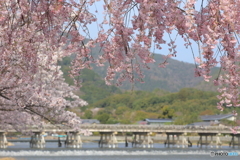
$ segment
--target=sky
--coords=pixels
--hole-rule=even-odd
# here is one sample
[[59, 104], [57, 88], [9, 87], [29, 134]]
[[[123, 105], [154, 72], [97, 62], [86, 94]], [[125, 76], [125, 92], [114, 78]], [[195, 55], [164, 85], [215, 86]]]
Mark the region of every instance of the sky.
[[[190, 48], [186, 49], [185, 45], [184, 47], [184, 42], [182, 38], [178, 37], [175, 44], [176, 45], [177, 45], [176, 51], [177, 49], [177, 56], [172, 58], [179, 61], [190, 63], [195, 63], [194, 58], [195, 55], [196, 58], [198, 55], [198, 48], [196, 44], [193, 44], [192, 47], [194, 51], [194, 57]], [[97, 25], [103, 20], [102, 14], [103, 16], [103, 8], [104, 2], [102, 1], [98, 1], [100, 2], [96, 2], [90, 9], [91, 12], [95, 12], [98, 20], [96, 24], [92, 24], [88, 26], [90, 33], [92, 38], [96, 38], [98, 31], [98, 30], [96, 26]], [[161, 45], [163, 49], [159, 50], [154, 49], [154, 47], [151, 48], [151, 52], [153, 52], [157, 54], [167, 55], [169, 54], [168, 47], [167, 45]], [[195, 8], [200, 9], [200, 5], [201, 1], [197, 1], [196, 6]], [[166, 33], [166, 35], [164, 35], [164, 39], [169, 39], [169, 37]], [[174, 37], [173, 38], [175, 37], [174, 34], [170, 36]], [[205, 0], [204, 3], [207, 1], [208, 0]], [[96, 11], [98, 12], [96, 14], [95, 10]]]

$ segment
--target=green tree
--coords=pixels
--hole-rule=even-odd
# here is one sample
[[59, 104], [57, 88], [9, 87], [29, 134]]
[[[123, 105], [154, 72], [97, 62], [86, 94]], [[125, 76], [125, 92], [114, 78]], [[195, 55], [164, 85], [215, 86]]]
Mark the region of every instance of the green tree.
[[91, 110], [87, 109], [84, 113], [85, 118], [87, 119], [91, 119], [93, 115], [93, 114]]
[[106, 124], [107, 124], [107, 120], [108, 121], [110, 117], [109, 114], [105, 113], [97, 115], [97, 119], [101, 122], [99, 123]]
[[121, 106], [117, 108], [115, 112], [116, 115], [122, 115], [124, 112], [129, 110], [129, 108], [125, 106]]
[[146, 112], [144, 111], [136, 111], [135, 119], [136, 121], [143, 120], [144, 119], [149, 118]]
[[160, 114], [158, 118], [170, 118], [170, 119], [174, 117], [175, 114], [173, 108], [172, 110], [169, 106], [165, 106], [161, 109]]
[[118, 122], [115, 118], [111, 117], [107, 120], [106, 124], [117, 124]]

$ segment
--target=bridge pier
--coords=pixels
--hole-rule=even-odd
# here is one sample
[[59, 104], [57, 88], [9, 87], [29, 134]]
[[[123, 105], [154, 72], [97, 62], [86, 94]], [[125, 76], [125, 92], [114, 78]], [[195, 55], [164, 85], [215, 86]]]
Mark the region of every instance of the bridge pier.
[[99, 147], [101, 147], [101, 148], [105, 145], [109, 147], [110, 148], [114, 148], [118, 147], [118, 142], [116, 136], [114, 135], [118, 133], [116, 132], [100, 132], [100, 134]]
[[153, 148], [153, 141], [151, 137], [149, 132], [134, 132], [133, 135], [132, 147], [141, 147], [146, 148], [144, 147]]
[[30, 148], [44, 148], [45, 146], [45, 141], [43, 136], [43, 132], [34, 132], [34, 135], [31, 136], [30, 144]]
[[[204, 144], [206, 148], [207, 147], [208, 147], [210, 144], [212, 148], [213, 146], [213, 136], [214, 136], [218, 133], [198, 133], [200, 137], [198, 143], [197, 141], [197, 146], [201, 145], [200, 146], [201, 149]], [[209, 142], [208, 137], [209, 135], [211, 137]], [[205, 136], [205, 140], [203, 140], [203, 138], [201, 137]]]
[[[175, 146], [173, 145], [178, 145], [179, 148], [180, 144], [179, 136], [183, 134], [182, 133], [170, 132], [165, 133], [167, 134], [167, 138], [165, 142], [164, 141], [165, 148], [167, 146], [169, 149], [170, 145]], [[185, 142], [183, 139], [182, 142]], [[176, 138], [175, 140], [175, 136], [176, 134]], [[172, 141], [171, 138], [170, 137], [172, 137]]]
[[192, 147], [192, 143], [187, 136], [187, 135], [186, 131], [182, 136], [182, 148], [185, 148]]
[[128, 146], [127, 134], [123, 135], [125, 136], [125, 147], [129, 147]]
[[217, 133], [216, 140], [216, 148], [221, 148], [222, 147], [222, 143], [220, 139], [220, 134], [221, 136], [220, 132], [218, 135]]
[[[229, 142], [229, 147], [235, 148], [236, 144], [237, 145], [239, 149], [240, 147], [240, 134], [231, 134], [232, 138], [230, 144]], [[237, 139], [237, 143], [235, 140], [235, 136]]]
[[0, 148], [7, 148], [8, 144], [8, 142], [6, 137], [6, 133], [4, 132], [0, 132]]
[[81, 137], [79, 132], [69, 132], [71, 133], [67, 133], [67, 135], [65, 143], [65, 147], [70, 148], [82, 148], [82, 142]]

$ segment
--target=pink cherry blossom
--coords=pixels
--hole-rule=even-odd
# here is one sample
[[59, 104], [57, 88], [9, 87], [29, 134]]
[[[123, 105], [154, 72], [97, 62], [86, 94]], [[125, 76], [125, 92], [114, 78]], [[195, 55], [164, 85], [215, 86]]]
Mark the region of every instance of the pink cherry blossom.
[[[239, 97], [240, 93], [240, 58], [238, 37], [240, 32], [240, 0], [209, 0], [199, 7], [196, 0], [120, 0], [102, 1], [103, 6], [99, 5], [99, 0], [76, 1], [72, 0], [23, 0], [19, 1], [13, 0], [0, 0], [0, 49], [1, 53], [0, 74], [0, 110], [1, 114], [0, 119], [0, 124], [13, 124], [17, 126], [23, 126], [23, 124], [38, 123], [42, 122], [44, 118], [53, 121], [64, 119], [71, 124], [78, 123], [78, 118], [73, 113], [64, 111], [68, 107], [88, 104], [73, 94], [73, 88], [65, 84], [60, 70], [57, 66], [57, 59], [74, 54], [76, 55], [71, 67], [71, 74], [73, 78], [80, 74], [82, 69], [91, 68], [91, 64], [95, 63], [101, 66], [109, 64], [105, 80], [107, 84], [111, 84], [115, 81], [117, 73], [121, 73], [116, 81], [119, 86], [125, 81], [133, 82], [138, 81], [143, 82], [142, 68], [149, 68], [148, 64], [155, 62], [151, 52], [152, 45], [160, 50], [164, 44], [168, 45], [170, 53], [158, 67], [166, 67], [168, 58], [177, 56], [180, 51], [176, 43], [176, 39], [171, 37], [171, 33], [177, 32], [179, 38], [183, 40], [185, 48], [192, 49], [197, 57], [195, 75], [204, 77], [205, 81], [210, 81], [211, 68], [221, 64], [221, 72], [214, 82], [219, 88], [219, 102], [216, 106], [222, 111], [224, 106], [240, 107]], [[93, 56], [92, 49], [97, 45], [101, 47], [102, 54], [98, 57]], [[96, 12], [96, 8], [92, 11], [94, 3], [103, 9], [103, 13]], [[70, 96], [77, 101], [67, 102], [65, 98]], [[90, 36], [92, 31], [98, 32], [95, 37]], [[197, 47], [193, 48], [193, 43], [197, 43]], [[165, 37], [165, 33], [169, 35], [170, 39]], [[75, 80], [76, 84], [81, 85], [79, 81]], [[56, 115], [56, 120], [52, 119]], [[89, 42], [84, 41], [88, 38]]]

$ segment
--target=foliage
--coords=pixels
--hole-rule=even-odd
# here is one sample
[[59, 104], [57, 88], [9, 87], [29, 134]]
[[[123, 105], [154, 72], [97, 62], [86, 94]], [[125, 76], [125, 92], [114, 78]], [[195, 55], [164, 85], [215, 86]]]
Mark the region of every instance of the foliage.
[[124, 106], [120, 106], [116, 109], [115, 113], [118, 117], [119, 116], [123, 114], [124, 112], [128, 110], [128, 107]]
[[159, 118], [166, 119], [164, 118], [168, 119], [172, 119], [174, 116], [174, 110], [172, 109], [168, 106], [165, 106], [161, 109], [160, 114], [158, 117]]
[[[112, 95], [95, 103], [88, 105], [88, 108], [95, 108], [99, 107], [104, 109], [99, 113], [103, 113], [107, 112], [114, 119], [120, 123], [135, 123], [146, 118], [173, 118], [175, 124], [189, 124], [195, 122], [201, 121], [199, 118], [200, 115], [209, 115], [220, 114], [220, 111], [216, 108], [216, 104], [218, 100], [216, 97], [217, 93], [215, 92], [208, 92], [195, 89], [191, 88], [182, 88], [179, 92], [171, 93], [162, 91], [161, 95], [158, 91], [149, 92], [147, 91], [141, 91], [125, 92], [121, 94]], [[225, 110], [224, 113], [229, 113], [229, 110]]]
[[110, 116], [108, 115], [110, 114], [104, 113], [100, 114], [97, 116], [97, 119], [101, 122], [99, 123], [107, 124], [107, 120], [108, 121]]
[[64, 123], [73, 127], [77, 129], [80, 123], [80, 118], [74, 113], [66, 110], [75, 107], [79, 107], [89, 104], [85, 101], [84, 101], [74, 94], [75, 89], [64, 82], [63, 74], [59, 66], [56, 65], [58, 58], [53, 56], [50, 61], [39, 51], [41, 53], [36, 53], [41, 64], [32, 77], [26, 77], [26, 80], [19, 83], [15, 83], [13, 89], [5, 88], [3, 93], [4, 95], [0, 96], [0, 100], [1, 106], [0, 110], [1, 114], [0, 119], [1, 126], [7, 124], [11, 124], [15, 129], [20, 130], [26, 125], [38, 125], [40, 126], [44, 124], [44, 122], [57, 123]]
[[227, 126], [237, 126], [238, 124], [237, 125], [236, 121], [225, 120], [221, 120], [221, 123]]
[[[164, 60], [164, 56], [160, 54], [154, 54], [154, 59], [156, 62], [152, 64], [148, 64], [150, 69], [147, 69], [143, 68], [142, 71], [145, 76], [143, 79], [144, 83], [138, 82], [140, 81], [135, 81], [134, 84], [130, 83], [123, 83], [118, 87], [124, 90], [129, 90], [133, 88], [133, 90], [139, 90], [152, 91], [156, 89], [162, 89], [166, 91], [175, 92], [179, 91], [182, 88], [198, 88], [202, 90], [203, 89], [206, 91], [217, 91], [217, 87], [212, 83], [205, 83], [199, 84], [203, 81], [203, 77], [195, 77], [193, 73], [193, 69], [194, 70], [196, 66], [193, 64], [182, 62], [169, 58], [168, 61], [169, 65], [165, 68], [158, 68], [158, 64], [163, 62]], [[108, 65], [109, 64], [105, 64], [105, 66], [101, 67], [94, 65], [92, 65], [93, 70], [97, 73], [103, 78], [105, 78]], [[211, 75], [214, 74], [218, 74], [220, 69], [216, 67], [212, 70]], [[101, 55], [101, 53], [97, 52], [96, 51], [96, 55]], [[96, 47], [95, 50], [100, 50], [100, 48]]]
[[[91, 104], [97, 101], [105, 98], [111, 95], [111, 94], [120, 93], [121, 93], [120, 89], [119, 89], [115, 86], [109, 86], [105, 84], [104, 80], [102, 80], [102, 78], [92, 70], [88, 69], [83, 69], [77, 79], [82, 82], [81, 83], [82, 87], [80, 88], [80, 92], [79, 96], [84, 100]], [[64, 74], [63, 73], [66, 82], [71, 85], [74, 85], [74, 83], [73, 79], [69, 76], [70, 66], [72, 59], [71, 57], [64, 57], [63, 60], [58, 62], [58, 63], [61, 67], [61, 71], [62, 70]]]
[[[65, 110], [79, 98], [74, 95], [72, 87], [67, 86], [62, 79], [62, 74], [57, 66], [57, 61], [74, 53], [70, 71], [74, 84], [81, 86], [79, 76], [85, 68], [90, 69], [93, 63], [98, 66], [102, 66], [108, 63], [105, 80], [107, 84], [115, 83], [120, 86], [124, 81], [135, 82], [144, 82], [143, 68], [149, 68], [149, 64], [155, 62], [151, 49], [155, 48], [161, 50], [163, 46], [167, 45], [169, 53], [158, 67], [165, 67], [168, 63], [168, 58], [177, 56], [178, 49], [175, 41], [179, 38], [184, 42], [184, 46], [191, 49], [196, 63], [195, 76], [201, 76], [207, 81], [212, 80], [218, 87], [218, 109], [222, 110], [226, 107], [240, 107], [240, 92], [240, 56], [239, 52], [240, 14], [239, 10], [240, 0], [213, 0], [203, 1], [189, 0], [185, 1], [179, 0], [106, 0], [102, 1], [96, 0], [75, 1], [69, 0], [0, 0], [0, 49], [1, 53], [0, 74], [0, 113], [0, 123], [7, 127], [5, 124], [14, 124], [20, 126], [30, 123], [35, 123], [39, 126], [44, 120], [59, 122], [58, 117], [66, 117], [67, 121], [77, 127], [78, 121], [75, 115]], [[190, 98], [185, 96], [184, 89], [182, 95], [177, 93], [165, 96], [162, 103], [176, 108], [177, 101], [184, 102], [190, 111], [199, 112], [199, 105], [207, 107], [209, 102]], [[132, 109], [146, 109], [150, 95], [146, 95], [143, 101], [139, 100], [133, 106], [132, 97], [124, 97], [125, 105]], [[222, 67], [216, 78], [211, 79], [210, 71], [218, 64]], [[92, 49], [97, 46], [101, 46], [102, 54], [97, 57], [93, 56]], [[116, 97], [115, 101], [111, 101], [103, 105], [116, 108], [116, 104], [120, 97]], [[99, 14], [97, 8], [90, 10], [94, 6], [101, 6], [104, 14]], [[151, 84], [162, 83], [164, 87], [168, 82], [167, 78]], [[97, 35], [91, 38], [91, 31], [97, 30]], [[93, 102], [102, 97], [95, 98], [84, 97]], [[80, 105], [84, 105], [87, 103], [79, 99]], [[84, 90], [91, 93], [92, 87]], [[90, 25], [97, 28], [89, 30]], [[54, 114], [59, 115], [54, 121]], [[197, 8], [197, 2], [202, 4]], [[84, 41], [87, 36], [90, 41]], [[197, 49], [193, 51], [194, 43]], [[100, 94], [98, 89], [94, 94]], [[148, 81], [149, 75], [144, 79]], [[155, 107], [155, 103], [150, 106]]]
[[85, 110], [84, 114], [84, 118], [88, 119], [92, 119], [93, 114], [91, 110]]

